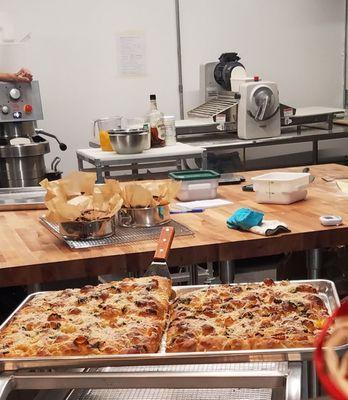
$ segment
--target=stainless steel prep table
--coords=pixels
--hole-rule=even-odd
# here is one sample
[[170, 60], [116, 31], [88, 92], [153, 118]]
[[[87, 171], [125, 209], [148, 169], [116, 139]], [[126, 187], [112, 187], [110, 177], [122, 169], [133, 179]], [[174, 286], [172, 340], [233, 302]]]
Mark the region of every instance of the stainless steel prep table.
[[[97, 175], [97, 183], [103, 182], [104, 177], [109, 177], [111, 171], [123, 171], [132, 170], [132, 177], [138, 177], [140, 169], [159, 168], [174, 166], [178, 169], [182, 168], [182, 161], [197, 158], [202, 160], [202, 169], [206, 169], [207, 162], [205, 149], [199, 146], [192, 146], [188, 144], [178, 143], [176, 145], [150, 149], [138, 154], [118, 154], [114, 152], [106, 152], [98, 148], [79, 149], [76, 151], [78, 162], [78, 169], [81, 171], [96, 171]], [[84, 167], [84, 162], [91, 164], [94, 167]]]
[[319, 164], [319, 142], [324, 141], [348, 138], [348, 129], [343, 127], [334, 126], [332, 130], [317, 128], [303, 129], [298, 134], [296, 128], [291, 129], [277, 137], [249, 140], [239, 139], [236, 134], [232, 133], [197, 134], [181, 135], [177, 138], [180, 142], [199, 147], [204, 147], [208, 153], [221, 151], [243, 149], [243, 164], [246, 165], [246, 149], [251, 148], [299, 143], [312, 143], [312, 158], [311, 163], [315, 164]]

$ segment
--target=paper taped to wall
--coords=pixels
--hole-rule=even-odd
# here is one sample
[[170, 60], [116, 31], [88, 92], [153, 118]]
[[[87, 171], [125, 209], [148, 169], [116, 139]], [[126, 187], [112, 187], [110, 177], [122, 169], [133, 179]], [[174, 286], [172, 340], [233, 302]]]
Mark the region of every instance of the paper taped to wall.
[[121, 77], [132, 77], [145, 76], [147, 72], [146, 63], [146, 49], [145, 36], [143, 32], [135, 32], [131, 33], [123, 33], [118, 36], [118, 71]]

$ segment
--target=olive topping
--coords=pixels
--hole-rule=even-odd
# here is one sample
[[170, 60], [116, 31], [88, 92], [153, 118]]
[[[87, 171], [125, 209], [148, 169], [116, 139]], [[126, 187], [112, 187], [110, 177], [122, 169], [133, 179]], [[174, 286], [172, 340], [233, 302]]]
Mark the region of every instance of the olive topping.
[[80, 297], [77, 299], [77, 303], [80, 305], [86, 303], [88, 299], [86, 298], [88, 297]]

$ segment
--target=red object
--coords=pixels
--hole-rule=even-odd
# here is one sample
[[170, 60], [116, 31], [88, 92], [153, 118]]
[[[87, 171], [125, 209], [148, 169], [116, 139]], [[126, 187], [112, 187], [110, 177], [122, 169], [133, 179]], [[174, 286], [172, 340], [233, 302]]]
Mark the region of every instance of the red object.
[[165, 140], [161, 139], [159, 136], [158, 130], [157, 127], [151, 127], [151, 147], [161, 147], [165, 146]]
[[25, 105], [24, 106], [24, 112], [28, 114], [29, 114], [31, 113], [33, 109], [32, 105], [28, 104], [27, 104]]
[[333, 324], [336, 317], [341, 316], [348, 316], [348, 301], [346, 301], [329, 317], [318, 339], [316, 346], [316, 350], [314, 354], [314, 359], [316, 367], [317, 372], [321, 382], [328, 394], [337, 400], [348, 400], [348, 393], [344, 393], [329, 376], [326, 371], [323, 346], [324, 344], [325, 338], [329, 329]]
[[259, 76], [254, 76], [254, 81], [257, 82], [260, 80]]

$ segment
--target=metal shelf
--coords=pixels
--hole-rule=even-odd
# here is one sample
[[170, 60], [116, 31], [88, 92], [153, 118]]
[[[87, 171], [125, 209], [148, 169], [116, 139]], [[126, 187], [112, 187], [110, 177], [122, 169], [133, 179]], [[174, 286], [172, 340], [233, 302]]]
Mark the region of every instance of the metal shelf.
[[[301, 378], [302, 364], [297, 362], [289, 363], [262, 362], [245, 364], [228, 364], [175, 365], [108, 368], [84, 371], [74, 371], [24, 372], [0, 378], [1, 387], [0, 392], [0, 399], [5, 400], [12, 390], [21, 390], [36, 389], [45, 391], [51, 389], [85, 389], [72, 391], [66, 399], [71, 400], [107, 400], [111, 399], [126, 400], [158, 400], [162, 399], [175, 400], [241, 399], [272, 399], [301, 400]], [[45, 398], [42, 391], [39, 398]]]

